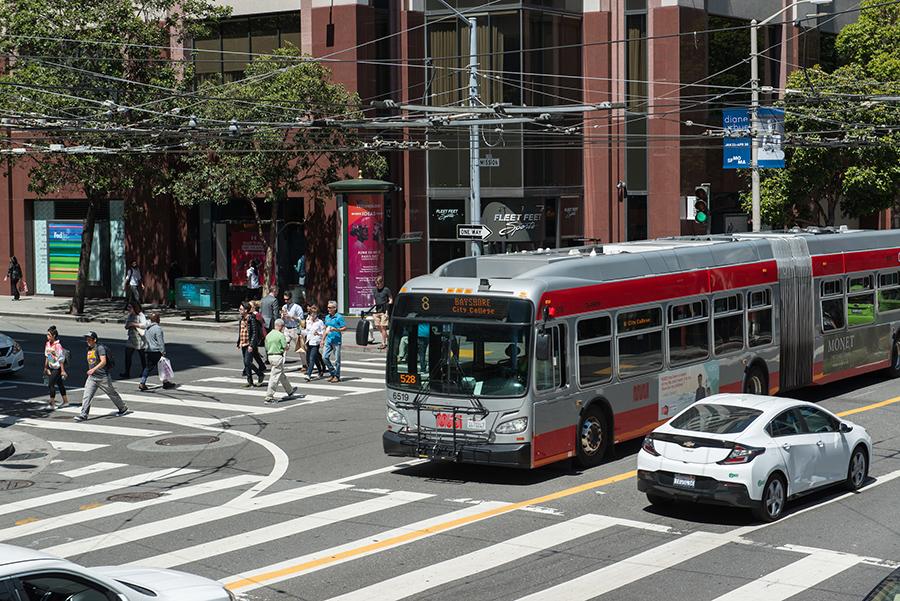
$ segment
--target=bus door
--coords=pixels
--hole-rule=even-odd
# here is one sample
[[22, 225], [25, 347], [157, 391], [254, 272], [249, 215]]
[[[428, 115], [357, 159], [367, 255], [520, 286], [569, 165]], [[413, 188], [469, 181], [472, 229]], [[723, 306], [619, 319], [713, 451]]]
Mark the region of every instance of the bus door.
[[535, 356], [534, 399], [533, 414], [532, 461], [533, 467], [575, 454], [575, 448], [577, 412], [572, 408], [572, 401], [567, 395], [568, 387], [567, 344], [565, 324], [556, 324], [543, 328], [550, 341], [545, 356]]

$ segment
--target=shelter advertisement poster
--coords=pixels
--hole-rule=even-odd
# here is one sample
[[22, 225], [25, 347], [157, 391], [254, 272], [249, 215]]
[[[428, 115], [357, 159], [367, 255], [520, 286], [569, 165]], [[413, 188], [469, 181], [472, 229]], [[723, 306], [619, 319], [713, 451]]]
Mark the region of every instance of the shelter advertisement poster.
[[47, 243], [48, 279], [52, 282], [76, 282], [80, 261], [80, 253], [83, 223], [74, 221], [47, 221]]
[[231, 284], [237, 286], [247, 286], [246, 272], [252, 259], [256, 259], [260, 267], [260, 277], [262, 277], [262, 266], [265, 260], [265, 244], [256, 231], [241, 229], [235, 229], [230, 232], [230, 248]]
[[374, 305], [372, 291], [376, 277], [383, 274], [384, 254], [384, 203], [382, 194], [353, 194], [347, 198], [347, 246], [348, 306], [352, 309], [369, 309]]
[[688, 366], [682, 369], [664, 373], [658, 378], [658, 420], [667, 420], [691, 404], [710, 395], [718, 393], [720, 383], [718, 362], [713, 361], [704, 364]]

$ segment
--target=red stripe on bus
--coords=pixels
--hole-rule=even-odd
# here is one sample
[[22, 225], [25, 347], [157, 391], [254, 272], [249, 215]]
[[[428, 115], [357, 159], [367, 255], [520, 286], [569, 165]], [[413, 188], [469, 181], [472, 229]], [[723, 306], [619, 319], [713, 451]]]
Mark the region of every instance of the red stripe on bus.
[[777, 280], [777, 264], [775, 260], [765, 262], [709, 269], [710, 286], [713, 292], [773, 283]]
[[651, 405], [617, 413], [614, 418], [614, 440], [617, 442], [622, 442], [639, 437], [647, 433], [666, 421], [658, 419], [658, 413], [659, 409], [657, 404]]
[[813, 277], [818, 277], [838, 274], [881, 269], [892, 267], [900, 267], [900, 249], [894, 248], [831, 254], [812, 256]]
[[568, 454], [574, 452], [577, 428], [574, 424], [562, 428], [538, 434], [534, 434], [532, 442], [532, 465], [536, 467], [563, 458]]

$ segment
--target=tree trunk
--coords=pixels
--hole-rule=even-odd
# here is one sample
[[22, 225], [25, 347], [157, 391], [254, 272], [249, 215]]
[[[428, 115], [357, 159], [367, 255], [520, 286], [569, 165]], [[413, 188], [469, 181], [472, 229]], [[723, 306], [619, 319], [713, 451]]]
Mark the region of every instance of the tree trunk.
[[272, 256], [272, 249], [271, 236], [266, 236], [264, 232], [258, 205], [256, 199], [250, 198], [248, 201], [253, 213], [258, 235], [260, 239], [263, 243], [266, 249], [265, 260], [262, 266], [261, 278], [261, 282], [263, 289], [263, 295], [268, 295], [270, 267], [270, 263]]
[[270, 283], [277, 289], [277, 276], [275, 262], [275, 248], [277, 243], [278, 225], [278, 212], [279, 198], [276, 196], [271, 203], [271, 218], [269, 226], [269, 235], [267, 240], [266, 249], [265, 267], [266, 279], [264, 284], [263, 293], [265, 295], [269, 293]]
[[90, 265], [91, 251], [95, 227], [97, 206], [101, 200], [89, 194], [87, 212], [83, 224], [79, 265], [74, 295], [69, 312], [79, 315], [83, 315], [88, 273]]

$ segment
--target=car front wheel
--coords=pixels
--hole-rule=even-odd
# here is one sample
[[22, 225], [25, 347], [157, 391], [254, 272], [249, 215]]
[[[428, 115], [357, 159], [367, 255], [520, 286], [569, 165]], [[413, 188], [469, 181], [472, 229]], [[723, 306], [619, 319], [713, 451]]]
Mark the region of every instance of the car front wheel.
[[853, 491], [859, 490], [862, 486], [866, 479], [868, 471], [868, 459], [865, 451], [862, 446], [857, 446], [851, 456], [848, 468], [845, 486], [848, 490]]
[[766, 522], [770, 522], [778, 520], [783, 514], [787, 499], [787, 488], [784, 478], [777, 474], [773, 474], [768, 480], [763, 491], [762, 499], [753, 507], [754, 516], [761, 521]]

